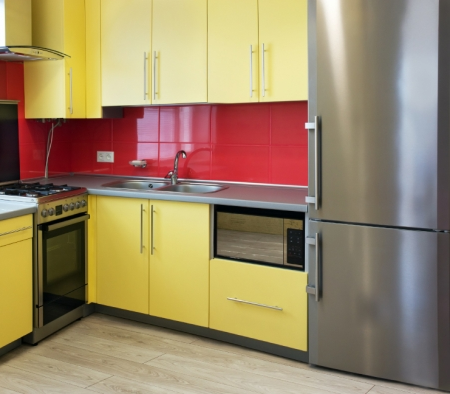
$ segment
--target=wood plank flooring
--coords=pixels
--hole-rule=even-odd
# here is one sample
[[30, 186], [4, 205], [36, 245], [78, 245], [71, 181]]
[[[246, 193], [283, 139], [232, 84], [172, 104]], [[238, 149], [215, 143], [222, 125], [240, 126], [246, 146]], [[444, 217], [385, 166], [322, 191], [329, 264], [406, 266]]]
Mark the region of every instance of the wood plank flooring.
[[0, 358], [0, 394], [57, 393], [133, 393], [138, 394], [161, 393], [255, 394], [333, 394], [408, 394], [440, 393], [434, 390], [329, 370], [220, 342], [100, 314], [93, 314], [56, 333], [35, 346], [24, 345]]

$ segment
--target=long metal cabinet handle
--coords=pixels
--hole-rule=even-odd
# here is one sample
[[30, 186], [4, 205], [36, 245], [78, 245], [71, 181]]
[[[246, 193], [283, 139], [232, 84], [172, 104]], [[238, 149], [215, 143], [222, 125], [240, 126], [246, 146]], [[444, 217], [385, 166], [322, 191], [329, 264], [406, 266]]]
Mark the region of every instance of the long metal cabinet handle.
[[145, 211], [143, 205], [144, 204], [141, 204], [140, 219], [140, 252], [142, 255], [143, 251], [143, 214]]
[[316, 302], [320, 301], [320, 234], [316, 232], [315, 237], [307, 237], [306, 240], [307, 244], [314, 245], [316, 250], [315, 259], [315, 287], [307, 285], [306, 290], [307, 293], [315, 296]]
[[154, 238], [153, 231], [154, 227], [153, 225], [154, 219], [153, 221], [154, 215], [153, 205], [151, 205], [151, 255], [153, 255], [154, 249]]
[[32, 226], [27, 226], [29, 227], [24, 227], [16, 229], [6, 232], [0, 233], [0, 236], [4, 236], [15, 233], [27, 230], [32, 228]]
[[265, 45], [263, 42], [262, 47], [262, 96], [265, 97]]
[[153, 100], [156, 100], [156, 61], [157, 57], [156, 52], [155, 50], [153, 53], [153, 89]]
[[148, 53], [144, 52], [144, 99], [145, 101], [148, 95], [147, 86], [147, 58], [148, 60], [147, 54]]
[[236, 298], [231, 297], [227, 297], [227, 301], [228, 300], [236, 302], [248, 304], [261, 307], [282, 311], [284, 309], [277, 306], [273, 306], [257, 303], [249, 301], [247, 301]]
[[69, 70], [69, 109], [70, 114], [73, 114], [73, 70], [71, 67]]
[[319, 166], [321, 161], [320, 158], [319, 135], [320, 131], [320, 116], [315, 116], [314, 124], [310, 122], [305, 124], [305, 128], [310, 131], [314, 131], [314, 156], [315, 154], [314, 163], [314, 174], [315, 182], [314, 189], [315, 196], [306, 196], [306, 203], [310, 203], [315, 205], [315, 210], [319, 210], [320, 206], [319, 201], [320, 203], [320, 168]]
[[252, 71], [253, 69], [252, 60], [253, 56], [252, 45], [250, 45], [250, 98], [252, 98], [253, 94], [253, 75]]

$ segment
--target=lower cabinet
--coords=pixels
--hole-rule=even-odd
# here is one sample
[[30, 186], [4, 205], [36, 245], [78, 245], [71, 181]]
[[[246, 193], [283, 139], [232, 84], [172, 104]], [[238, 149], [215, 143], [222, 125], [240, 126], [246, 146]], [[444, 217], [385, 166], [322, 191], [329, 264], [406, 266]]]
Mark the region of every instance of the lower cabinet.
[[0, 341], [0, 348], [18, 339], [32, 331], [32, 229], [32, 215], [27, 215], [21, 217], [0, 221]]
[[165, 201], [152, 201], [153, 210], [152, 243], [154, 247], [150, 260], [150, 315], [206, 327], [208, 326], [209, 306], [210, 206], [206, 204]]
[[149, 200], [141, 199], [97, 196], [97, 303], [126, 310], [147, 314], [149, 310], [149, 264], [148, 241], [149, 236], [148, 209]]
[[307, 273], [253, 264], [217, 259], [213, 259], [210, 263], [210, 328], [288, 347], [307, 352], [307, 295], [305, 290], [307, 283]]

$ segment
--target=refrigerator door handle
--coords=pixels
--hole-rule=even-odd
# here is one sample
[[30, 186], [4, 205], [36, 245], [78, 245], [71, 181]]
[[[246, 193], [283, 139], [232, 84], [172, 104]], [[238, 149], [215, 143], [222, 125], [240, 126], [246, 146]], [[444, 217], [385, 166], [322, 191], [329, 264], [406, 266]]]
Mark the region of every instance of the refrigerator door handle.
[[320, 301], [320, 288], [319, 284], [320, 276], [320, 269], [319, 265], [320, 261], [320, 253], [319, 255], [320, 247], [320, 238], [319, 233], [315, 233], [315, 237], [306, 237], [306, 243], [310, 245], [315, 245], [316, 250], [315, 259], [315, 286], [307, 285], [306, 290], [307, 293], [315, 296], [316, 303]]
[[314, 123], [311, 122], [305, 123], [305, 128], [310, 131], [314, 131], [314, 156], [315, 154], [314, 163], [314, 168], [315, 186], [314, 184], [315, 192], [315, 196], [307, 196], [305, 200], [306, 203], [313, 204], [315, 205], [315, 210], [319, 210], [319, 202], [320, 198], [319, 185], [320, 181], [319, 172], [319, 166], [320, 160], [319, 153], [320, 155], [319, 143], [319, 139], [320, 117], [315, 115]]

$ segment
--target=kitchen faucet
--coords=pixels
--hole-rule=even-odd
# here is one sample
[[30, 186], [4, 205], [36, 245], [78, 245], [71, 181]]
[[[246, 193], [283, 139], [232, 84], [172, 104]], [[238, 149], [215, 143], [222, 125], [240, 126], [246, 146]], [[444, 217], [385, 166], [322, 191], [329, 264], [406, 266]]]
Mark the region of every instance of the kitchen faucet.
[[183, 150], [181, 150], [176, 153], [174, 163], [174, 169], [171, 171], [169, 171], [165, 178], [169, 178], [170, 176], [171, 182], [172, 186], [173, 185], [177, 184], [178, 178], [178, 163], [179, 157], [181, 154], [183, 158], [186, 158], [187, 156], [186, 152]]

